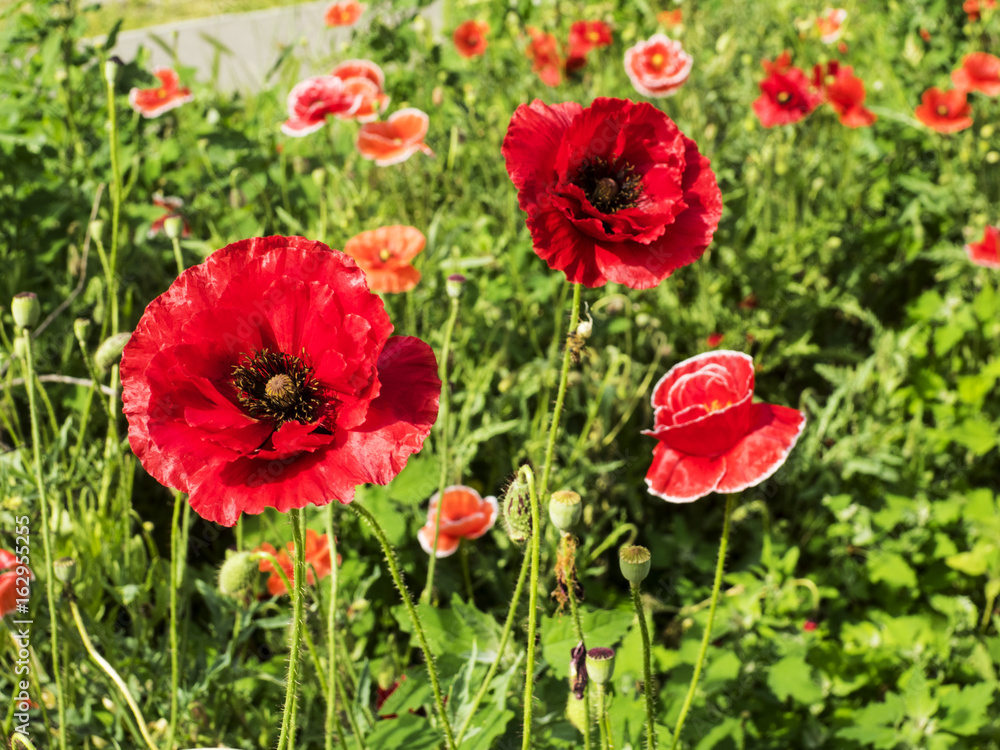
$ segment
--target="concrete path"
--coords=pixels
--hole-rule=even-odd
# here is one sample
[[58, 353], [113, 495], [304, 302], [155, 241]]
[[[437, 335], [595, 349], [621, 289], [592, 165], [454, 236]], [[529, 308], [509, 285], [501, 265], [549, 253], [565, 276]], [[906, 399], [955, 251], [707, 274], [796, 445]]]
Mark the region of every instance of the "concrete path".
[[[196, 67], [201, 81], [210, 80], [213, 63], [218, 55], [219, 68], [217, 86], [220, 91], [254, 92], [269, 85], [265, 77], [288, 44], [301, 45], [294, 55], [303, 62], [302, 77], [324, 72], [319, 63], [344, 47], [348, 49], [353, 32], [364, 28], [375, 12], [373, 6], [386, 7], [385, 3], [370, 2], [359, 22], [353, 27], [330, 28], [325, 25], [323, 16], [330, 0], [321, 0], [298, 5], [191, 20], [123, 32], [117, 38], [114, 53], [126, 61], [133, 60], [142, 45], [151, 51], [151, 67], [173, 66], [173, 57], [152, 39], [154, 35], [174, 51], [181, 64]], [[438, 0], [421, 13], [436, 32], [440, 32], [442, 23], [442, 0]]]

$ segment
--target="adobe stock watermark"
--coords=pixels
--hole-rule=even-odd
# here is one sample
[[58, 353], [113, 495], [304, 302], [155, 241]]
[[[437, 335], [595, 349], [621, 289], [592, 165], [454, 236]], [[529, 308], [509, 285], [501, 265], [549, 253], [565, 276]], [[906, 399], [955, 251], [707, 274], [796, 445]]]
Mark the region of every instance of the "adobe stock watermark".
[[[11, 624], [11, 632], [17, 648], [14, 671], [17, 678], [14, 696], [15, 706], [13, 731], [21, 734], [30, 740], [30, 709], [32, 705], [29, 695], [31, 626], [34, 622], [29, 619], [12, 619]], [[16, 558], [15, 575], [16, 613], [18, 617], [25, 616], [29, 613], [30, 582], [33, 577], [30, 568], [30, 532], [28, 516], [15, 517], [15, 546], [14, 551]]]

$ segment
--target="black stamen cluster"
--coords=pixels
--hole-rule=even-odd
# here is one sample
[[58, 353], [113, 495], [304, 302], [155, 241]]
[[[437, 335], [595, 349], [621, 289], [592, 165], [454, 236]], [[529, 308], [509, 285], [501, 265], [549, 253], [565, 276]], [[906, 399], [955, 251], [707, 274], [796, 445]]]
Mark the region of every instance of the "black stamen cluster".
[[579, 165], [573, 183], [582, 189], [591, 203], [598, 211], [607, 214], [635, 206], [642, 191], [641, 175], [636, 175], [633, 166], [625, 162], [600, 158], [590, 158]]
[[[234, 366], [231, 382], [237, 392], [237, 398], [249, 415], [256, 419], [274, 421], [277, 428], [289, 420], [307, 424], [315, 420], [320, 410], [320, 385], [314, 378], [312, 370], [302, 357], [263, 349], [250, 355], [242, 354], [238, 364]], [[279, 391], [274, 390], [276, 383], [282, 386]], [[287, 376], [283, 378], [273, 381], [278, 376]]]

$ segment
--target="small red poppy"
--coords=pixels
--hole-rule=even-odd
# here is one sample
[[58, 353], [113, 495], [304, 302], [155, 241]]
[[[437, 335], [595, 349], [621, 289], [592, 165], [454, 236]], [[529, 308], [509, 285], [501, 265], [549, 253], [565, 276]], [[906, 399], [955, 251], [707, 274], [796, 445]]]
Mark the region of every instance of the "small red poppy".
[[811, 620], [806, 620], [802, 626], [804, 631], [808, 632], [812, 632], [817, 629], [818, 625], [815, 621]]
[[800, 411], [787, 407], [752, 402], [754, 383], [753, 359], [744, 353], [722, 350], [700, 354], [676, 365], [657, 383], [652, 398], [656, 427], [642, 432], [659, 440], [646, 480], [650, 493], [671, 502], [682, 503], [691, 502], [712, 492], [734, 493], [755, 485], [772, 475], [784, 462], [804, 427], [805, 417]]
[[847, 10], [839, 8], [826, 8], [816, 20], [816, 24], [821, 40], [825, 43], [830, 44], [837, 41], [841, 36], [843, 32], [842, 26], [847, 16]]
[[160, 87], [147, 89], [133, 88], [129, 91], [128, 99], [130, 106], [146, 118], [154, 118], [185, 103], [192, 101], [194, 97], [189, 88], [180, 86], [178, 74], [172, 69], [163, 67], [153, 71], [153, 75], [161, 81]]
[[325, 21], [326, 25], [331, 27], [344, 26], [350, 26], [356, 23], [359, 19], [365, 7], [356, 0], [344, 0], [332, 3], [325, 12]]
[[685, 83], [689, 76], [693, 65], [693, 58], [683, 50], [680, 42], [657, 33], [648, 40], [639, 42], [625, 52], [624, 62], [626, 72], [635, 89], [641, 94], [651, 97], [663, 97], [672, 95]]
[[963, 4], [963, 9], [967, 14], [970, 21], [977, 21], [981, 19], [981, 12], [984, 10], [990, 10], [998, 8], [998, 0], [966, 0]]
[[682, 9], [678, 8], [673, 10], [666, 10], [660, 11], [657, 15], [657, 19], [658, 23], [668, 28], [682, 24], [683, 20]]
[[164, 226], [167, 219], [175, 217], [181, 218], [183, 222], [183, 228], [181, 236], [185, 238], [190, 237], [190, 228], [188, 223], [181, 213], [180, 210], [184, 203], [181, 198], [170, 196], [164, 196], [160, 193], [155, 193], [152, 197], [152, 201], [155, 205], [164, 209], [167, 211], [164, 215], [153, 221], [147, 233], [148, 238], [153, 238], [164, 230]]
[[378, 65], [368, 60], [352, 59], [340, 63], [329, 74], [343, 81], [345, 92], [349, 95], [357, 98], [357, 106], [355, 110], [335, 113], [338, 118], [346, 120], [352, 119], [363, 123], [374, 121], [387, 106], [391, 98], [384, 93], [384, 73]]
[[965, 55], [962, 63], [962, 67], [952, 73], [952, 80], [957, 89], [968, 92], [975, 91], [990, 96], [1000, 95], [1000, 58], [991, 54], [983, 52], [976, 52]]
[[526, 54], [533, 64], [532, 69], [547, 86], [554, 87], [560, 84], [563, 64], [556, 38], [552, 33], [543, 33], [537, 29], [529, 26], [527, 30], [532, 40], [526, 49]]
[[19, 576], [18, 567], [24, 567], [21, 573], [26, 572], [26, 576], [29, 580], [34, 580], [34, 574], [25, 566], [20, 566], [16, 555], [9, 551], [0, 549], [0, 618], [16, 611], [18, 598], [28, 598], [20, 595], [17, 589], [22, 587], [17, 578], [25, 578], [24, 574]]
[[435, 493], [430, 499], [427, 523], [418, 531], [418, 539], [425, 552], [429, 555], [433, 553], [435, 528], [439, 506], [441, 515], [436, 556], [440, 558], [452, 555], [457, 550], [461, 539], [476, 539], [482, 536], [493, 527], [498, 515], [498, 500], [493, 496], [482, 498], [476, 490], [462, 485], [454, 485], [446, 488], [442, 497], [441, 493]]
[[612, 30], [604, 21], [597, 20], [595, 21], [577, 21], [572, 24], [568, 41], [568, 52], [565, 64], [566, 73], [571, 73], [585, 66], [589, 52], [594, 49], [606, 47], [612, 43]]
[[458, 25], [453, 34], [453, 41], [457, 51], [463, 57], [470, 58], [484, 54], [488, 44], [487, 35], [490, 29], [487, 23], [475, 20], [468, 20]]
[[350, 117], [357, 111], [362, 102], [362, 97], [358, 95], [357, 91], [349, 90], [341, 78], [329, 75], [308, 78], [296, 84], [288, 95], [287, 104], [288, 118], [281, 126], [282, 133], [295, 137], [301, 137], [315, 132], [324, 126], [328, 115], [336, 115], [342, 117]]
[[877, 119], [876, 115], [863, 106], [866, 95], [865, 87], [861, 79], [853, 75], [853, 68], [849, 66], [843, 66], [838, 69], [832, 82], [826, 85], [825, 90], [827, 99], [831, 106], [837, 113], [843, 125], [853, 128], [871, 126]]
[[384, 121], [368, 123], [361, 126], [356, 141], [357, 150], [366, 159], [374, 160], [377, 166], [386, 166], [404, 162], [419, 150], [429, 156], [434, 156], [434, 152], [422, 141], [428, 129], [429, 118], [423, 111], [413, 108], [406, 108], [395, 112]]
[[[312, 529], [306, 529], [305, 558], [307, 569], [306, 581], [308, 585], [314, 585], [317, 579], [322, 580], [332, 572], [331, 553], [328, 534], [321, 535]], [[295, 546], [294, 542], [288, 542], [285, 549], [279, 551], [269, 543], [263, 543], [255, 550], [271, 553], [290, 581], [294, 586], [294, 566], [290, 555], [294, 554]], [[272, 573], [267, 582], [268, 591], [273, 596], [288, 594], [286, 586], [270, 560], [262, 558], [259, 562], [259, 570], [263, 573]], [[342, 563], [339, 554], [337, 564]]]
[[923, 124], [940, 133], [953, 133], [966, 129], [972, 125], [973, 121], [970, 115], [972, 111], [971, 107], [967, 102], [966, 92], [955, 89], [943, 91], [933, 86], [922, 94], [922, 104], [916, 107], [915, 115]]
[[977, 265], [993, 269], [1000, 269], [1000, 232], [1000, 226], [986, 226], [983, 238], [980, 242], [972, 242], [964, 246], [970, 260]]
[[663, 112], [646, 103], [634, 103], [625, 99], [598, 98], [586, 109], [573, 101], [549, 106], [539, 101], [520, 105], [514, 113], [501, 149], [538, 255], [553, 269], [564, 271], [570, 281], [594, 287], [615, 281], [636, 289], [653, 288], [678, 268], [698, 260], [712, 239], [722, 212], [722, 197], [709, 161]]
[[348, 240], [344, 247], [344, 252], [351, 256], [365, 273], [370, 291], [378, 293], [396, 293], [408, 291], [414, 288], [421, 278], [421, 272], [411, 265], [410, 261], [424, 249], [426, 241], [425, 236], [415, 226], [393, 225], [362, 232]]
[[716, 347], [722, 342], [724, 338], [724, 334], [716, 332], [711, 334], [707, 337], [706, 342], [709, 347]]
[[795, 123], [803, 119], [814, 110], [822, 101], [822, 96], [811, 89], [809, 81], [802, 70], [792, 66], [783, 73], [775, 72], [759, 84], [762, 93], [760, 97], [753, 102], [752, 107], [762, 125], [766, 128]]
[[791, 53], [788, 49], [782, 51], [779, 55], [773, 62], [765, 59], [761, 60], [761, 64], [765, 71], [769, 76], [773, 74], [783, 74], [792, 69], [791, 60]]
[[208, 520], [232, 527], [242, 513], [260, 514], [268, 506], [283, 512], [311, 504], [352, 501], [357, 484], [387, 484], [401, 471], [410, 455], [419, 451], [437, 415], [440, 384], [433, 350], [416, 337], [390, 337], [392, 326], [380, 298], [368, 290], [364, 274], [348, 255], [300, 237], [268, 237], [234, 242], [180, 275], [163, 295], [150, 302], [124, 351], [121, 363], [124, 411], [128, 419], [130, 445], [147, 471], [163, 484], [188, 493], [193, 509]]

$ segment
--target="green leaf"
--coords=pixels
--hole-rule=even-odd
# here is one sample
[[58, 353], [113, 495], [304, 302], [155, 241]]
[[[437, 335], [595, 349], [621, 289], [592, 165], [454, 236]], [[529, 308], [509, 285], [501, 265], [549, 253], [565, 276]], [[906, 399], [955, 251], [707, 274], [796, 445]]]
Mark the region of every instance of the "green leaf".
[[437, 750], [441, 745], [440, 731], [432, 727], [428, 719], [414, 714], [406, 713], [398, 715], [396, 719], [389, 721], [379, 721], [366, 739], [366, 744], [373, 748], [400, 748], [404, 747], [408, 750]]
[[[541, 640], [543, 656], [557, 678], [568, 678], [571, 651], [578, 643], [574, 630], [572, 617], [567, 613], [541, 618]], [[599, 647], [612, 647], [625, 636], [634, 619], [634, 613], [631, 607], [615, 610], [594, 610], [582, 605], [580, 611], [583, 631], [586, 635], [586, 644], [588, 648]]]
[[797, 702], [805, 705], [809, 705], [820, 702], [823, 698], [823, 692], [812, 676], [812, 668], [801, 655], [789, 655], [781, 659], [770, 667], [767, 679], [768, 687], [782, 702], [791, 697]]
[[948, 712], [940, 721], [940, 728], [958, 735], [967, 736], [975, 735], [985, 726], [992, 723], [992, 719], [987, 718], [987, 712], [992, 704], [996, 690], [996, 683], [987, 683], [983, 682], [964, 687], [954, 692], [941, 690], [941, 706]]
[[904, 558], [899, 554], [877, 550], [870, 554], [867, 562], [870, 580], [874, 583], [883, 582], [893, 588], [901, 588], [916, 589], [917, 585], [916, 574]]
[[993, 543], [980, 541], [976, 543], [972, 550], [949, 556], [945, 561], [949, 567], [971, 576], [977, 576], [984, 575], [989, 569], [997, 555], [998, 549]]

